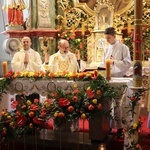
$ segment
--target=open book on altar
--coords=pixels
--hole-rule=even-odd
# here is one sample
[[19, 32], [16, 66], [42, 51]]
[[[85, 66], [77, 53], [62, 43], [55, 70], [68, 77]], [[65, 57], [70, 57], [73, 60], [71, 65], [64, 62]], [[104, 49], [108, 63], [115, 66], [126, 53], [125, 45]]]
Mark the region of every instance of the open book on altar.
[[83, 72], [91, 71], [96, 70], [106, 70], [106, 68], [102, 66], [96, 67], [98, 66], [93, 66], [85, 68], [85, 70]]

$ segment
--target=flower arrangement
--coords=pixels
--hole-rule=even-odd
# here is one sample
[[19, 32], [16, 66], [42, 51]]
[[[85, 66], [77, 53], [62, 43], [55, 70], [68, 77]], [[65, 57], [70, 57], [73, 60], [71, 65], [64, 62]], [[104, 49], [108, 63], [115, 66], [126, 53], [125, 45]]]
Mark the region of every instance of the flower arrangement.
[[89, 119], [96, 114], [96, 116], [103, 115], [110, 117], [111, 109], [107, 110], [103, 109], [104, 104], [108, 104], [118, 93], [118, 89], [109, 86], [107, 81], [96, 69], [95, 71], [83, 73], [70, 73], [56, 74], [40, 72], [38, 73], [28, 72], [21, 72], [15, 73], [11, 71], [5, 76], [5, 81], [9, 80], [9, 82], [16, 78], [22, 78], [22, 79], [26, 78], [34, 80], [49, 78], [62, 77], [66, 78], [66, 80], [72, 79], [78, 81], [84, 81], [85, 85], [81, 88], [78, 84], [81, 82], [75, 82], [73, 87], [69, 91], [65, 91], [59, 87], [53, 92], [49, 94], [49, 98], [43, 102], [38, 101], [40, 100], [35, 99], [33, 103], [28, 100], [23, 100], [19, 102], [13, 99], [11, 106], [14, 110], [8, 113], [6, 109], [2, 112], [2, 116], [0, 122], [0, 132], [1, 138], [8, 137], [8, 133], [14, 133], [11, 135], [15, 136], [29, 133], [32, 129], [36, 130], [40, 130], [41, 128], [45, 128], [45, 124], [48, 119], [52, 118], [57, 126], [59, 126], [65, 121], [72, 121], [79, 118], [84, 119]]
[[[96, 71], [92, 72], [94, 73], [89, 73], [84, 80], [88, 80], [91, 82], [85, 82], [84, 87], [85, 88], [80, 89], [77, 83], [75, 83], [73, 88], [72, 89], [68, 91], [64, 91], [63, 89], [58, 88], [55, 92], [51, 98], [53, 99], [53, 103], [51, 103], [50, 112], [49, 114], [53, 117], [55, 123], [60, 125], [65, 120], [70, 121], [81, 118], [84, 119], [88, 119], [92, 117], [95, 113], [97, 117], [101, 115], [105, 115], [110, 117], [110, 109], [108, 110], [103, 109], [103, 107], [104, 103], [109, 105], [110, 101], [117, 95], [117, 89], [112, 88], [114, 87], [109, 87], [107, 80]], [[81, 79], [80, 73], [79, 76], [77, 76]]]
[[12, 137], [18, 138], [21, 136], [30, 134], [41, 129], [45, 127], [46, 119], [46, 110], [42, 104], [43, 103], [40, 103], [38, 99], [35, 99], [33, 103], [29, 100], [26, 100], [23, 98], [18, 101], [13, 99], [11, 99], [11, 105], [12, 111], [8, 112], [7, 110], [3, 110], [1, 114], [0, 125], [0, 139], [3, 140], [7, 138]]

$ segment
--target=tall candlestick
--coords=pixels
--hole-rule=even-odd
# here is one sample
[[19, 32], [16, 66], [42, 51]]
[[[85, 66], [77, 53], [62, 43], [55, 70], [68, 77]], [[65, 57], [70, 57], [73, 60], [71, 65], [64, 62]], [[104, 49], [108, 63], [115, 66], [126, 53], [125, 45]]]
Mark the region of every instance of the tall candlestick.
[[85, 34], [85, 25], [86, 24], [82, 23], [82, 26], [81, 33], [83, 37]]
[[5, 76], [7, 74], [8, 70], [8, 66], [7, 61], [5, 61], [2, 63], [3, 69], [3, 76]]
[[111, 80], [111, 61], [112, 60], [108, 59], [105, 61], [106, 67], [106, 78], [107, 80]]

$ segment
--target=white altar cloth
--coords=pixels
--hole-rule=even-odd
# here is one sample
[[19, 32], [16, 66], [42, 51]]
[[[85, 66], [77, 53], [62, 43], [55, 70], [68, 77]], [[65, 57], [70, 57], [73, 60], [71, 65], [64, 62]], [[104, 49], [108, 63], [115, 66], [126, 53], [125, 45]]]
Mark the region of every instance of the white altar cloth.
[[[29, 95], [35, 93], [37, 93], [42, 96], [48, 96], [46, 95], [54, 91], [58, 87], [62, 88], [67, 91], [68, 90], [74, 86], [74, 84], [76, 84], [80, 87], [78, 88], [85, 88], [88, 83], [88, 81], [81, 81], [67, 80], [64, 78], [59, 78], [49, 79], [35, 80], [37, 81], [27, 79], [23, 79], [19, 78], [21, 79], [14, 79], [8, 87], [7, 86], [6, 93], [8, 94], [3, 94], [3, 98], [0, 106], [0, 110], [4, 109], [8, 109], [9, 112], [10, 108], [10, 105], [9, 107], [10, 100], [11, 98], [15, 97], [16, 93], [18, 95], [24, 94], [28, 96]], [[124, 84], [128, 86], [132, 86], [132, 78], [113, 78], [109, 81], [109, 85], [112, 86], [116, 87]], [[129, 94], [130, 89], [128, 89], [127, 92], [129, 92], [125, 95]], [[125, 104], [126, 106], [126, 101]]]

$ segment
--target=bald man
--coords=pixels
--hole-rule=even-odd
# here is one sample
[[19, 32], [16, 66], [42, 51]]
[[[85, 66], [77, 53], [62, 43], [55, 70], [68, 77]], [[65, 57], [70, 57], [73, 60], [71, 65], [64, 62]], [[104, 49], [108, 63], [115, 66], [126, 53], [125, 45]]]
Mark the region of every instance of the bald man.
[[23, 49], [18, 52], [15, 53], [13, 58], [11, 62], [11, 66], [13, 71], [15, 72], [26, 71], [40, 71], [41, 69], [42, 62], [40, 54], [36, 51], [31, 48], [31, 39], [28, 37], [23, 37], [22, 42]]
[[50, 70], [51, 72], [55, 73], [60, 72], [58, 73], [65, 72], [77, 72], [78, 68], [77, 60], [75, 54], [74, 54], [69, 51], [69, 42], [66, 40], [65, 39], [61, 39], [58, 43], [58, 50], [60, 50], [56, 53], [50, 56], [49, 60]]

